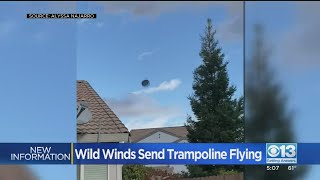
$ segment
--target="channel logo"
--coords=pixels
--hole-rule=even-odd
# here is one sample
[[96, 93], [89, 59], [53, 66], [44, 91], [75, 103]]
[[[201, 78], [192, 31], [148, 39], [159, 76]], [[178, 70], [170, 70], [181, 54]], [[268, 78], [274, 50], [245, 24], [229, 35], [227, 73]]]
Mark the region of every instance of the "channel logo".
[[266, 146], [266, 163], [269, 164], [296, 164], [297, 162], [297, 144], [295, 143], [267, 143]]

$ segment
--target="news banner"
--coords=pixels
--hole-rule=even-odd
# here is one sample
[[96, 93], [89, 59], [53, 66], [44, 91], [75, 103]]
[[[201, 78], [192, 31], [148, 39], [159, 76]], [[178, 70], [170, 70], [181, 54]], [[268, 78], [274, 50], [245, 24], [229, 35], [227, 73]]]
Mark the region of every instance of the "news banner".
[[235, 165], [257, 165], [280, 164], [295, 165], [320, 164], [320, 143], [0, 143], [0, 164], [196, 164]]

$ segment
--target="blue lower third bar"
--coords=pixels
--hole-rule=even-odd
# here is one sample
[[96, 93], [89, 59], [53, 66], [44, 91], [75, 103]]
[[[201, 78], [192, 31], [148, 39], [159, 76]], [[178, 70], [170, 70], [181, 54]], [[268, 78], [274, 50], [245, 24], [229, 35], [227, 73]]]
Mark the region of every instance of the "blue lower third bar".
[[303, 143], [210, 143], [73, 143], [0, 143], [0, 164], [194, 164], [233, 165], [255, 165], [278, 164], [320, 164], [320, 143], [313, 144]]

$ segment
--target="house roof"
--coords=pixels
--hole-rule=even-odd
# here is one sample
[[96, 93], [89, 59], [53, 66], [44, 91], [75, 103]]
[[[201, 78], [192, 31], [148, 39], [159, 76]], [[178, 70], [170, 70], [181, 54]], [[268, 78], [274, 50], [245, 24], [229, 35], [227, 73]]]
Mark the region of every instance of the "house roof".
[[109, 107], [106, 103], [97, 93], [91, 86], [87, 81], [81, 80], [77, 80], [77, 101], [86, 101], [89, 107], [88, 107], [92, 114], [92, 118], [89, 122], [82, 124], [77, 125], [77, 134], [99, 134], [99, 124], [101, 124], [100, 131], [101, 134], [127, 133], [129, 133], [128, 129], [125, 126], [115, 114]]
[[21, 165], [1, 165], [0, 168], [1, 179], [4, 180], [35, 180], [39, 178], [33, 173], [29, 167]]
[[130, 133], [131, 137], [131, 142], [138, 142], [143, 139], [157, 132], [163, 132], [179, 138], [176, 142], [178, 142], [182, 140], [186, 140], [188, 132], [186, 127], [184, 126], [178, 126], [174, 127], [167, 127], [157, 128], [139, 129], [132, 129]]

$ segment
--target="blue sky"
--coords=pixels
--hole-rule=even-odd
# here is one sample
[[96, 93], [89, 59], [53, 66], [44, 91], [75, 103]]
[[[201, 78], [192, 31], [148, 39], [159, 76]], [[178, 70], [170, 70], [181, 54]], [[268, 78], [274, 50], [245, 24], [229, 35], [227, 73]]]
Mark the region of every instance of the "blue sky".
[[[239, 90], [236, 95], [241, 96], [243, 90], [242, 83], [243, 69], [241, 28], [235, 29], [231, 27], [242, 22], [242, 13], [239, 17], [236, 12], [242, 9], [237, 5], [215, 3], [167, 4], [146, 5], [136, 4], [99, 4], [80, 2], [77, 7], [78, 12], [98, 13], [98, 19], [91, 21], [59, 20], [35, 20], [25, 19], [26, 13], [61, 13], [75, 11], [76, 7], [74, 3], [37, 2], [33, 3], [27, 2], [2, 2], [0, 10], [0, 50], [1, 54], [0, 79], [6, 85], [1, 88], [0, 98], [3, 102], [0, 106], [3, 125], [0, 127], [2, 135], [0, 142], [76, 142], [75, 103], [76, 79], [84, 79], [89, 81], [102, 97], [107, 99], [115, 107], [123, 105], [127, 106], [126, 102], [139, 102], [128, 112], [119, 112], [128, 127], [155, 127], [173, 125], [182, 125], [185, 121], [187, 113], [191, 113], [189, 103], [186, 98], [191, 92], [192, 72], [201, 62], [198, 55], [200, 47], [199, 35], [203, 32], [204, 26], [208, 17], [212, 18], [217, 29], [220, 42], [230, 62], [229, 68], [231, 83], [237, 86]], [[76, 179], [76, 167], [67, 166], [39, 165], [31, 166], [36, 175], [46, 180], [55, 179]], [[140, 81], [147, 77], [151, 82], [151, 89], [141, 89]], [[141, 113], [142, 108], [147, 111]]]
[[[0, 97], [1, 101], [0, 108], [1, 119], [0, 134], [0, 142], [76, 142], [75, 108], [76, 76], [76, 41], [75, 37], [76, 27], [75, 22], [56, 20], [51, 21], [47, 20], [34, 20], [26, 19], [26, 13], [35, 12], [50, 12], [51, 8], [46, 3], [38, 3], [34, 4], [21, 2], [17, 3], [12, 2], [1, 2], [0, 11], [0, 52], [1, 56], [0, 61], [0, 80], [2, 83]], [[44, 165], [31, 166], [37, 176], [47, 180], [65, 179], [67, 180], [76, 179], [76, 168], [72, 166]]]
[[[179, 125], [185, 124], [187, 114], [192, 114], [187, 97], [192, 93], [193, 70], [202, 62], [199, 56], [200, 44], [200, 36], [203, 32], [207, 18], [212, 18], [220, 44], [230, 63], [228, 69], [231, 83], [239, 88], [236, 94], [237, 98], [243, 94], [243, 73], [242, 8], [241, 3], [236, 4], [211, 2], [198, 2], [180, 3], [176, 2], [158, 3], [143, 2], [137, 3], [119, 3], [105, 2], [96, 3], [80, 2], [77, 9], [80, 13], [89, 12], [99, 14], [96, 20], [78, 22], [77, 43], [77, 78], [87, 80], [107, 102], [129, 129], [136, 128], [146, 128]], [[150, 88], [141, 88], [141, 81], [146, 78], [151, 82]], [[241, 25], [233, 29], [235, 24]]]
[[[320, 7], [320, 2], [299, 3], [289, 2], [278, 2], [274, 3], [268, 2], [246, 2], [246, 13], [245, 17], [246, 37], [246, 50], [250, 55], [250, 40], [252, 40], [252, 25], [255, 23], [260, 23], [264, 25], [266, 30], [266, 37], [268, 45], [271, 49], [272, 53], [270, 60], [275, 68], [278, 80], [282, 85], [284, 89], [285, 95], [287, 95], [289, 108], [295, 113], [294, 122], [294, 128], [298, 142], [319, 142], [320, 133], [318, 129], [319, 125], [318, 115], [319, 109], [319, 100], [320, 84], [318, 83], [320, 75], [320, 62], [319, 58], [320, 54], [320, 41], [318, 33], [320, 29], [320, 23], [314, 20], [320, 17], [320, 13], [318, 10]], [[312, 166], [309, 176], [304, 178], [312, 180], [320, 178], [319, 166]]]
[[[187, 114], [191, 114], [189, 102], [186, 97], [192, 93], [192, 71], [202, 62], [198, 55], [200, 47], [199, 35], [203, 32], [207, 17], [212, 18], [216, 28], [219, 41], [230, 63], [229, 68], [230, 82], [238, 87], [237, 96], [243, 95], [243, 66], [242, 9], [240, 5], [223, 2], [158, 3], [154, 4], [126, 3], [92, 3], [80, 2], [77, 6], [77, 12], [98, 13], [98, 19], [89, 21], [61, 20], [26, 20], [25, 13], [69, 12], [75, 9], [74, 3], [59, 3], [1, 2], [0, 11], [0, 50], [1, 56], [0, 79], [5, 85], [1, 87], [1, 120], [5, 126], [0, 126], [0, 142], [72, 142], [76, 141], [75, 104], [75, 79], [87, 80], [114, 109], [126, 125], [130, 128], [137, 128], [181, 125], [185, 122]], [[274, 46], [273, 58], [277, 71], [279, 80], [283, 85], [289, 98], [289, 104], [296, 114], [294, 123], [298, 142], [317, 142], [319, 136], [317, 116], [318, 99], [316, 95], [320, 92], [320, 87], [316, 78], [319, 77], [319, 54], [320, 40], [317, 32], [320, 30], [320, 23], [313, 20], [320, 15], [318, 11], [319, 4], [292, 3], [286, 2], [279, 3], [247, 2], [246, 11], [246, 41], [250, 40], [251, 25], [256, 22], [262, 22], [266, 27], [269, 43]], [[32, 166], [33, 170], [44, 179], [75, 179], [76, 168], [71, 166]], [[314, 165], [308, 179], [319, 179], [320, 173]], [[140, 84], [145, 77], [151, 81], [151, 89], [142, 88]]]

